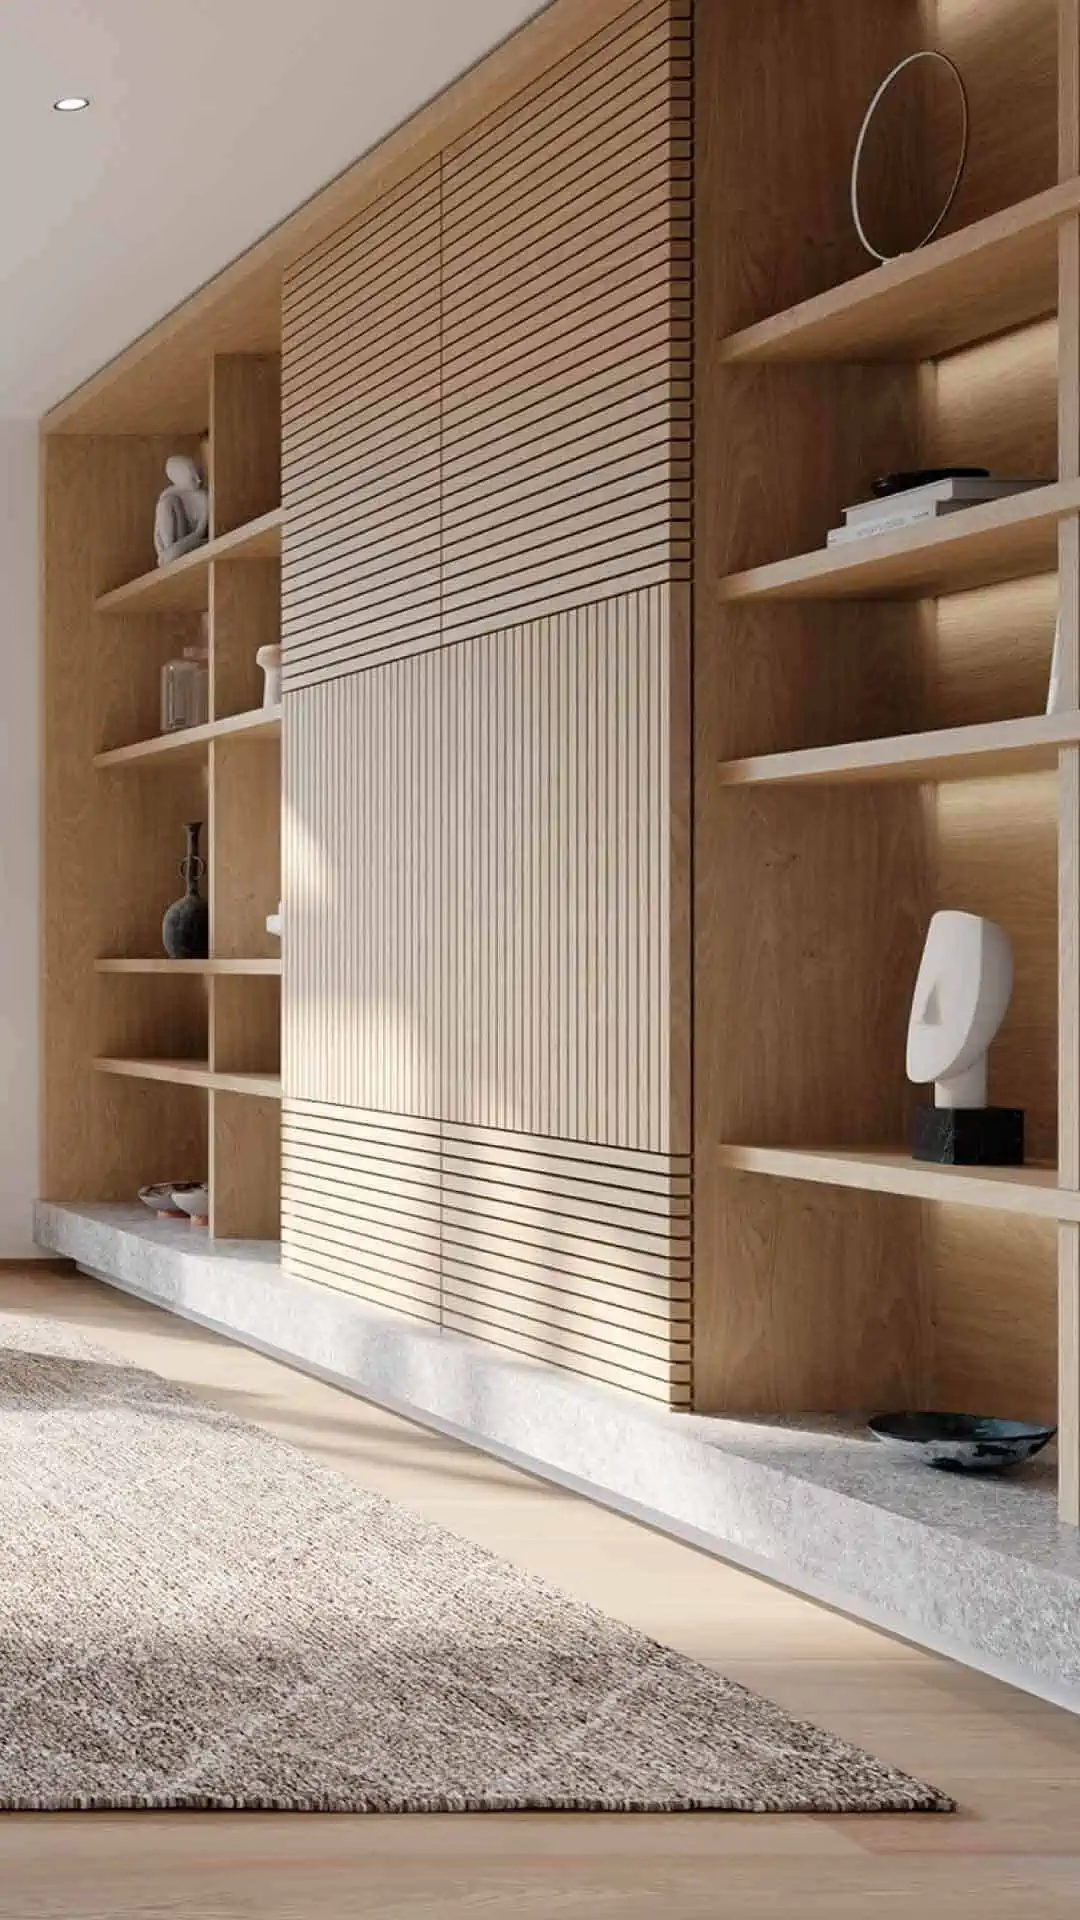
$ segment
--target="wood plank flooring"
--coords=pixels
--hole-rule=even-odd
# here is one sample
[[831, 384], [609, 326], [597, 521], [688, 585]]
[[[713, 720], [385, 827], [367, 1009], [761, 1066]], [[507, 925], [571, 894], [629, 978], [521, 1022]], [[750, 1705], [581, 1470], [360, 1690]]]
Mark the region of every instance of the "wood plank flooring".
[[892, 1920], [918, 1912], [930, 1920], [1061, 1920], [1080, 1910], [1080, 1719], [858, 1625], [566, 1493], [72, 1273], [0, 1272], [0, 1309], [46, 1312], [304, 1448], [307, 1452], [801, 1713], [951, 1791], [964, 1808], [958, 1817], [811, 1818], [718, 1816], [628, 1818], [571, 1816], [362, 1817], [175, 1815], [6, 1816], [0, 1823], [0, 1920], [179, 1920], [257, 1916], [265, 1920], [616, 1920]]

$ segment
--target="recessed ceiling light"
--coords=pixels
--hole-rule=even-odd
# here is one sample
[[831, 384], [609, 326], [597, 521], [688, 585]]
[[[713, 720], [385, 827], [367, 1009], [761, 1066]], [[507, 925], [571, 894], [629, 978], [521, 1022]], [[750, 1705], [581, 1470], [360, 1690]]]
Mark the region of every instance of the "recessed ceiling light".
[[56, 100], [53, 104], [55, 111], [64, 113], [77, 112], [85, 109], [91, 104], [88, 96], [66, 96]]

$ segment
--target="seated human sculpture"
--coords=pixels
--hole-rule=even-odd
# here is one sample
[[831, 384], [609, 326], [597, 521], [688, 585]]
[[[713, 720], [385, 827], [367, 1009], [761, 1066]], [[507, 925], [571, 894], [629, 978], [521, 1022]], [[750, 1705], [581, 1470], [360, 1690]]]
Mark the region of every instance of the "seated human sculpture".
[[166, 472], [169, 484], [159, 497], [155, 511], [154, 538], [158, 564], [165, 565], [205, 543], [209, 536], [209, 497], [199, 465], [187, 455], [173, 455], [166, 461]]

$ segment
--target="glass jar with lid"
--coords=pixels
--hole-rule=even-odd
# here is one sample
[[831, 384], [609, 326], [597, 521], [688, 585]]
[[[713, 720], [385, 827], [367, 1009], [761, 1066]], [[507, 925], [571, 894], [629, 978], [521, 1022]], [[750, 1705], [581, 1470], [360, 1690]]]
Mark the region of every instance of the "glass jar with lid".
[[185, 647], [181, 656], [169, 661], [162, 667], [160, 688], [161, 698], [160, 724], [163, 734], [207, 723], [209, 716], [209, 684], [208, 651], [205, 645]]

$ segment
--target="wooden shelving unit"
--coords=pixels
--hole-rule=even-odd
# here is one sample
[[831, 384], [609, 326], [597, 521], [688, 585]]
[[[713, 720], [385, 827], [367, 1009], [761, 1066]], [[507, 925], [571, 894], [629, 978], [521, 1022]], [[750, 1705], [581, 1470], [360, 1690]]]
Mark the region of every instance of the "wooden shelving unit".
[[[695, 780], [695, 1404], [738, 1411], [935, 1404], [1059, 1419], [1061, 1517], [1080, 1524], [1080, 7], [1077, 0], [1010, 0], [982, 9], [942, 0], [931, 35], [902, 8], [849, 10], [759, 8], [753, 35], [731, 32], [720, 8], [699, 27], [697, 86], [741, 108], [716, 107], [698, 163], [700, 232], [708, 235], [697, 301]], [[904, 1040], [912, 986], [929, 915], [951, 905], [1000, 921], [1013, 939], [1017, 978], [1009, 1018], [991, 1055], [991, 1099], [1025, 1108], [1030, 1165], [1016, 1171], [920, 1166], [903, 1149], [916, 1092], [904, 1080]], [[948, 233], [924, 249], [869, 271], [845, 218], [851, 130], [884, 71], [927, 43], [953, 54], [972, 93], [972, 148]], [[831, 551], [825, 533], [883, 470], [958, 463], [1055, 480], [1050, 487]], [[937, 191], [938, 156], [925, 133], [883, 190], [900, 232]], [[1069, 712], [1045, 715], [1055, 621], [1060, 616]], [[813, 148], [812, 170], [791, 158]]]
[[[91, 436], [50, 435], [46, 450], [46, 514], [57, 532], [45, 573], [45, 609], [49, 710], [46, 781], [52, 916], [47, 927], [50, 993], [45, 1191], [62, 1200], [130, 1200], [140, 1186], [161, 1179], [209, 1179], [214, 1237], [276, 1239], [280, 1232], [281, 952], [264, 925], [280, 901], [281, 710], [264, 710], [256, 650], [281, 632], [280, 356], [262, 338], [256, 350], [208, 354], [200, 430], [193, 433], [189, 394], [173, 419], [165, 381], [155, 430], [126, 432], [120, 391], [115, 424]], [[210, 449], [211, 537], [207, 545], [164, 568], [152, 568], [154, 507], [170, 452], [200, 453], [204, 432]], [[172, 962], [161, 949], [162, 912], [182, 890], [183, 822], [201, 820], [210, 920], [210, 956], [202, 961]], [[184, 731], [158, 734], [161, 666], [201, 641], [209, 651], [209, 722]], [[78, 539], [61, 538], [63, 527], [79, 527]]]
[[1080, 482], [1072, 481], [960, 512], [927, 525], [873, 537], [841, 548], [821, 549], [728, 576], [718, 586], [720, 600], [732, 602], [779, 600], [918, 598], [954, 593], [1022, 578], [1057, 566], [1058, 523], [1080, 511]]
[[1029, 1166], [1017, 1169], [937, 1167], [916, 1162], [904, 1150], [884, 1151], [734, 1146], [722, 1150], [721, 1163], [726, 1169], [837, 1187], [868, 1193], [888, 1194], [1053, 1220], [1080, 1221], [1080, 1192], [1060, 1187], [1057, 1169]]
[[221, 534], [204, 546], [162, 568], [153, 569], [98, 596], [94, 604], [98, 613], [119, 615], [144, 614], [172, 611], [203, 611], [209, 607], [211, 567], [217, 563], [263, 560], [280, 557], [283, 516], [280, 506], [227, 533]]
[[730, 365], [932, 359], [1056, 312], [1058, 297], [1058, 244], [1062, 224], [1080, 213], [1080, 183], [1072, 178], [943, 237], [919, 251], [905, 255], [727, 337], [721, 348], [721, 359]]
[[158, 759], [175, 760], [182, 756], [193, 758], [201, 757], [212, 742], [238, 736], [252, 739], [279, 740], [281, 732], [281, 711], [280, 707], [272, 709], [262, 708], [212, 721], [206, 724], [138, 741], [126, 746], [107, 750], [95, 756], [94, 765], [99, 768], [116, 767]]
[[140, 1080], [146, 1080], [274, 1100], [281, 1099], [281, 1079], [273, 1075], [217, 1071], [211, 1068], [208, 1061], [159, 1058], [100, 1058], [93, 1063], [99, 1072]]
[[[437, 352], [446, 219], [435, 161], [421, 228], [432, 248], [414, 357], [361, 354], [354, 313], [336, 314], [370, 256], [320, 247], [379, 201], [328, 204], [245, 287], [242, 274], [53, 413], [46, 435], [46, 1193], [61, 1199], [128, 1199], [141, 1183], [210, 1173], [215, 1233], [276, 1234], [279, 1190], [280, 955], [264, 926], [279, 897], [279, 723], [261, 712], [255, 648], [281, 631], [280, 334], [276, 273], [291, 259], [295, 552], [288, 611], [328, 705], [298, 748], [317, 813], [325, 742], [355, 743], [327, 663], [354, 679], [366, 777], [386, 804], [385, 863], [327, 911], [310, 945], [349, 959], [295, 1010], [294, 1044], [330, 1053], [343, 1021], [334, 980], [367, 979], [350, 1047], [392, 1000], [390, 955], [427, 977], [445, 947], [409, 903], [372, 938], [372, 972], [349, 971], [373, 900], [397, 901], [396, 869], [431, 873], [431, 800], [417, 716], [403, 716], [373, 672], [451, 634], [509, 629], [541, 579], [544, 621], [632, 592], [664, 604], [648, 707], [628, 688], [623, 716], [647, 770], [639, 830], [620, 827], [606, 878], [567, 864], [550, 886], [556, 932], [507, 919], [536, 982], [588, 924], [615, 871], [629, 875], [604, 962], [574, 977], [553, 1025], [543, 995], [526, 1001], [542, 1057], [575, 1022], [646, 1035], [656, 1109], [572, 1138], [597, 1154], [628, 1137], [650, 1181], [656, 1154], [687, 1150], [677, 1369], [657, 1388], [702, 1411], [769, 1413], [938, 1404], [1061, 1419], [1061, 1514], [1080, 1525], [1080, 0], [935, 0], [934, 9], [872, 0], [699, 5], [669, 41], [694, 82], [656, 111], [663, 238], [649, 211], [640, 291], [586, 302], [603, 319], [563, 361], [558, 314], [518, 352], [516, 293], [488, 343], [482, 301], [465, 313], [452, 396]], [[1010, 932], [1017, 966], [1013, 1005], [991, 1058], [991, 1098], [1025, 1108], [1031, 1167], [1007, 1173], [917, 1167], [902, 1151], [914, 1098], [903, 1071], [910, 994], [929, 917], [942, 905], [988, 914]], [[867, 101], [895, 61], [930, 43], [956, 58], [972, 98], [972, 150], [946, 234], [923, 250], [869, 271], [849, 218], [850, 152]], [[826, 530], [887, 469], [959, 464], [1052, 478], [1046, 489], [828, 552]], [[150, 525], [168, 453], [195, 450], [210, 426], [214, 536], [201, 554], [153, 571]], [[189, 969], [155, 959], [187, 818], [206, 821], [213, 957]], [[211, 724], [182, 741], [156, 739], [159, 666], [198, 636], [201, 615], [211, 628]], [[883, 185], [885, 226], [923, 232], [947, 161], [931, 105]], [[517, 499], [502, 561], [484, 545], [486, 421], [525, 487], [532, 436], [545, 439], [546, 493]], [[419, 401], [391, 423], [372, 483], [363, 388], [396, 393], [386, 365], [416, 368]], [[583, 762], [605, 788], [587, 700], [583, 734], [552, 751], [557, 824]], [[501, 968], [500, 918], [483, 962], [460, 914], [454, 991], [466, 1000]], [[543, 501], [606, 500], [586, 565], [570, 518], [550, 530]], [[431, 1123], [419, 1073], [384, 1084], [402, 1133]], [[395, 325], [400, 229], [371, 217], [390, 270], [376, 311]], [[1068, 712], [1044, 714], [1055, 625], [1059, 617]], [[427, 476], [422, 528], [396, 500], [412, 462]], [[507, 841], [490, 781], [473, 809], [495, 849]], [[528, 403], [498, 399], [505, 350], [519, 361]], [[627, 203], [619, 169], [606, 237], [613, 260]], [[446, 542], [435, 500], [445, 498], [472, 529]], [[356, 547], [348, 501], [381, 503]], [[409, 574], [412, 550], [429, 556], [431, 606]], [[505, 185], [491, 163], [491, 219], [499, 233]], [[484, 1081], [476, 1037], [462, 1044], [466, 1072]], [[458, 452], [440, 464], [443, 419]]]
[[94, 962], [96, 970], [101, 973], [170, 975], [185, 977], [219, 976], [280, 977], [282, 969], [280, 959], [217, 959], [177, 961], [155, 957], [103, 957]]
[[1080, 746], [1080, 711], [942, 729], [756, 757], [720, 764], [718, 780], [731, 786], [868, 784], [874, 782], [939, 782], [987, 778], [1056, 770], [1062, 747]]

